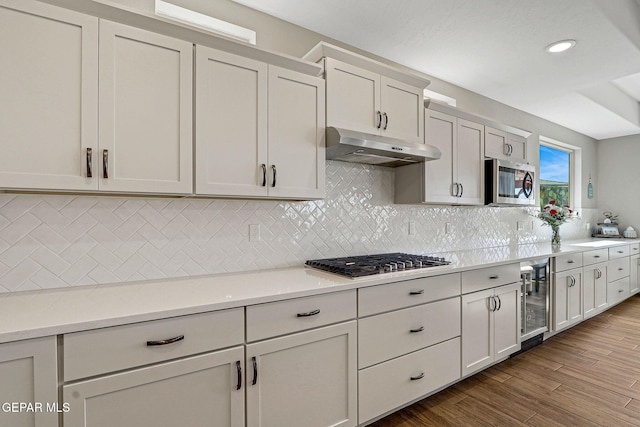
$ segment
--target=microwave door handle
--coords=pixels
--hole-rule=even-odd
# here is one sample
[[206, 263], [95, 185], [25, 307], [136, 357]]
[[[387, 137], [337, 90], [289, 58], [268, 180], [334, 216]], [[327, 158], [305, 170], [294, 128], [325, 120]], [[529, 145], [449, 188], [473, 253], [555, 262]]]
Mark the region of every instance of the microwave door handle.
[[[532, 175], [528, 172], [526, 172], [523, 180], [522, 187], [524, 196], [528, 199], [530, 196], [533, 190], [533, 179]], [[527, 183], [530, 183], [529, 188], [527, 188]]]

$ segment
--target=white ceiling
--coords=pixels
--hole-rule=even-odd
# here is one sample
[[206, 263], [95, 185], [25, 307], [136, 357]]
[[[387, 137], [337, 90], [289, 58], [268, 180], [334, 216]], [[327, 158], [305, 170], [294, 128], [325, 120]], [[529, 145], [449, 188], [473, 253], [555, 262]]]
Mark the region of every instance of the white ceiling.
[[[240, 3], [378, 55], [595, 138], [602, 139], [640, 133], [640, 0], [233, 0]], [[544, 48], [551, 43], [562, 39], [576, 39], [577, 45], [569, 51], [554, 56], [545, 52]]]

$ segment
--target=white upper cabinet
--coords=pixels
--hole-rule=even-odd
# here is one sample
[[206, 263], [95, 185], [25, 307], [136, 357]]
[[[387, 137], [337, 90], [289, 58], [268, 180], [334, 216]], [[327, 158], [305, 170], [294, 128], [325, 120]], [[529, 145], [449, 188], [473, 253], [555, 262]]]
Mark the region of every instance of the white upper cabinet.
[[424, 109], [425, 139], [427, 144], [437, 147], [441, 152], [441, 158], [437, 160], [396, 168], [395, 203], [419, 203], [480, 205], [484, 204], [484, 126], [480, 124], [437, 111]]
[[28, 2], [17, 0], [0, 0], [0, 56], [2, 63], [0, 67], [0, 91], [2, 98], [0, 105], [0, 188], [13, 188], [85, 190], [97, 190], [97, 179], [87, 178], [86, 149], [97, 151], [98, 77], [98, 19], [38, 2]]
[[495, 158], [514, 162], [521, 163], [526, 161], [526, 139], [525, 137], [487, 126], [485, 128], [485, 153], [486, 157]]
[[423, 143], [423, 88], [416, 87], [380, 74], [331, 58], [325, 58], [325, 68], [327, 87], [327, 126], [342, 128], [374, 134], [379, 134], [412, 142]]
[[325, 194], [324, 173], [325, 158], [324, 145], [324, 80], [206, 47], [196, 46], [196, 194], [203, 195], [265, 197], [304, 199], [322, 198]]
[[0, 4], [0, 37], [11, 42], [0, 44], [3, 65], [0, 70], [0, 86], [3, 96], [0, 113], [0, 187], [55, 190], [185, 194], [191, 193], [192, 181], [192, 104], [192, 44], [156, 34], [40, 3], [2, 0]]
[[99, 189], [103, 191], [188, 194], [192, 192], [192, 76], [193, 47], [191, 43], [108, 21], [100, 21], [100, 85], [99, 150], [96, 154], [100, 180]]

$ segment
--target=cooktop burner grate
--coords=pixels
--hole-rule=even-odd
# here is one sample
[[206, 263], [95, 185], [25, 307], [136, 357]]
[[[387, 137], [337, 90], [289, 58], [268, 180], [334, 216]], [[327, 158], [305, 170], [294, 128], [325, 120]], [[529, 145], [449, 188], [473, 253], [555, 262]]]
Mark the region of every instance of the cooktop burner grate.
[[392, 253], [388, 254], [382, 254], [347, 257], [312, 260], [306, 261], [306, 265], [315, 268], [353, 278], [384, 273], [448, 265], [451, 262], [439, 257], [416, 255], [401, 253]]

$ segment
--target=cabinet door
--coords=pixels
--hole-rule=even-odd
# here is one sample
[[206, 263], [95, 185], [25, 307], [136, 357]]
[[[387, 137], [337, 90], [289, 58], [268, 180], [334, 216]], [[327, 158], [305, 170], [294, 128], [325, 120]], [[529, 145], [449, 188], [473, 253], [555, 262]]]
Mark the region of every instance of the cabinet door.
[[484, 205], [484, 126], [479, 124], [458, 118], [457, 123], [457, 136], [456, 159], [454, 176], [457, 176], [456, 182], [460, 183], [460, 189], [461, 197], [458, 198], [459, 203], [470, 205]]
[[22, 412], [0, 411], [0, 425], [15, 427], [56, 427], [58, 423], [57, 404], [58, 400], [57, 389], [57, 351], [56, 336], [0, 344], [0, 403], [20, 402], [34, 405], [38, 403], [42, 405], [42, 409], [28, 412]]
[[519, 135], [508, 133], [507, 136], [507, 141], [509, 153], [510, 153], [508, 157], [512, 162], [522, 163], [526, 161], [526, 154], [527, 152], [526, 147], [527, 139]]
[[0, 67], [0, 142], [0, 188], [62, 189], [67, 190], [98, 190], [97, 179], [87, 178], [86, 149], [92, 150], [94, 165], [97, 157], [98, 72], [98, 19], [38, 2], [28, 2], [17, 0], [1, 0], [0, 6], [0, 56], [2, 63]]
[[196, 46], [196, 140], [195, 147], [196, 167], [195, 190], [197, 194], [206, 195], [254, 196], [267, 196], [267, 64], [201, 46]]
[[607, 307], [607, 268], [605, 263], [601, 263], [584, 268], [583, 285], [583, 314], [585, 319], [599, 313]]
[[425, 109], [425, 142], [438, 148], [442, 152], [442, 157], [436, 161], [427, 162], [424, 164], [425, 172], [425, 191], [426, 197], [424, 201], [434, 203], [457, 203], [457, 198], [453, 196], [454, 193], [452, 189], [455, 179], [454, 171], [455, 157], [455, 151], [458, 130], [456, 117], [427, 109]]
[[277, 427], [303, 425], [307, 427], [357, 426], [357, 363], [356, 322], [353, 321], [332, 326], [247, 345], [247, 427]]
[[479, 370], [491, 364], [495, 358], [494, 345], [494, 321], [493, 310], [495, 302], [493, 298], [495, 290], [491, 289], [464, 295], [462, 297], [462, 376], [466, 375]]
[[325, 151], [324, 146], [325, 124], [325, 87], [323, 79], [312, 77], [270, 65], [269, 70], [268, 108], [268, 176], [269, 196], [300, 199], [321, 198], [325, 196]]
[[640, 284], [638, 281], [639, 277], [638, 273], [640, 269], [640, 255], [630, 256], [630, 295], [634, 295], [640, 291]]
[[423, 90], [384, 76], [380, 76], [381, 96], [380, 102], [383, 119], [381, 128], [382, 134], [388, 136], [416, 143], [424, 143], [424, 99]]
[[553, 323], [555, 332], [579, 322], [583, 318], [582, 309], [582, 274], [581, 270], [575, 269], [559, 273], [555, 273], [554, 288], [554, 302], [553, 307], [554, 319]]
[[488, 157], [508, 160], [507, 137], [507, 132], [486, 126], [485, 129], [485, 155]]
[[189, 426], [244, 427], [244, 391], [242, 387], [243, 380], [240, 376], [244, 356], [242, 346], [226, 350], [197, 356], [71, 384], [63, 386], [63, 401], [70, 403], [70, 411], [64, 414], [64, 427], [90, 427]]
[[521, 303], [520, 294], [521, 286], [519, 282], [513, 284], [495, 288], [495, 296], [498, 300], [498, 307], [494, 313], [495, 321], [494, 327], [495, 331], [494, 335], [495, 355], [496, 360], [503, 358], [521, 349]]
[[98, 161], [101, 191], [190, 194], [192, 190], [192, 69], [193, 48], [191, 43], [108, 21], [100, 21], [100, 121]]
[[342, 128], [369, 133], [379, 134], [382, 123], [380, 107], [380, 75], [327, 57], [325, 63], [325, 75], [327, 87], [327, 126]]

